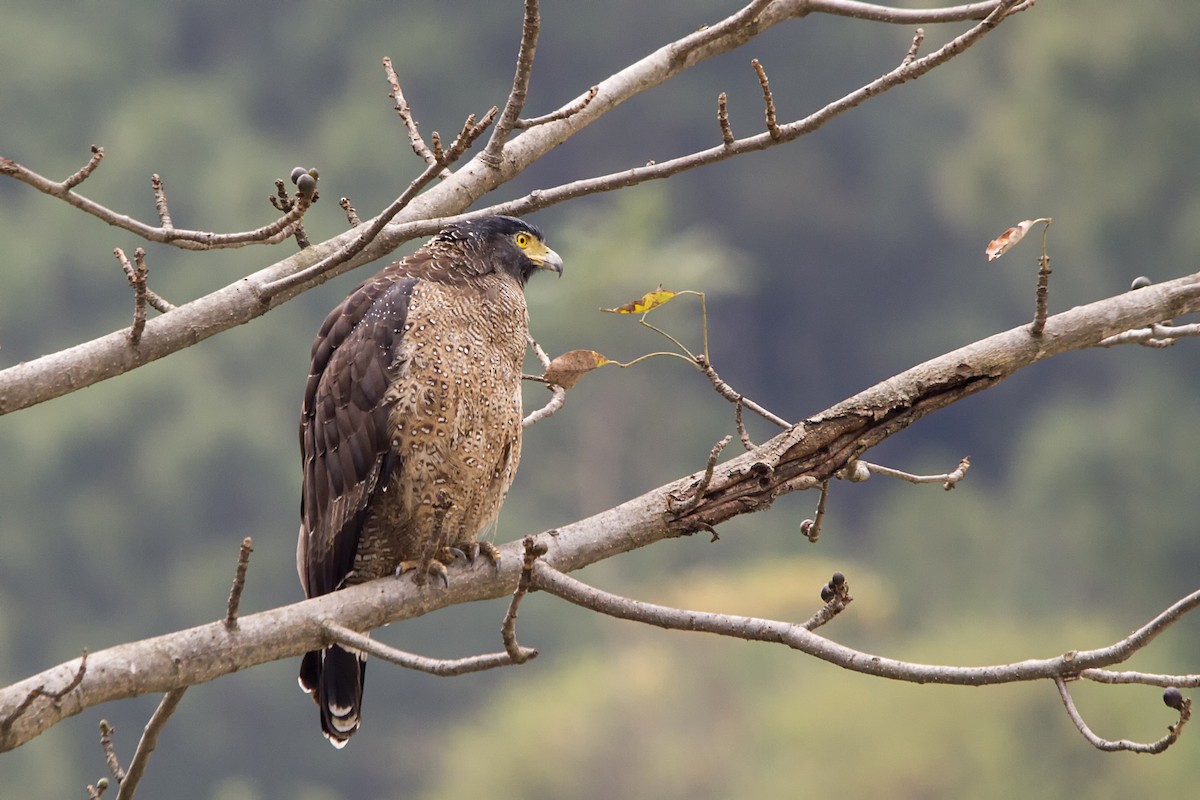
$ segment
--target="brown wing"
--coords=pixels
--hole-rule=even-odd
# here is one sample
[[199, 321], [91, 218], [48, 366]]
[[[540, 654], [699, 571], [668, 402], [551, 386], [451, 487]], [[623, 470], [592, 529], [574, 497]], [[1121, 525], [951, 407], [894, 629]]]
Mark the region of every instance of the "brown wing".
[[364, 283], [327, 316], [314, 343], [300, 422], [300, 442], [303, 459], [303, 482], [297, 568], [307, 596], [314, 597], [336, 590], [353, 566], [363, 519], [372, 496], [391, 466], [385, 395], [400, 365], [396, 362], [412, 290], [417, 281], [397, 264]]

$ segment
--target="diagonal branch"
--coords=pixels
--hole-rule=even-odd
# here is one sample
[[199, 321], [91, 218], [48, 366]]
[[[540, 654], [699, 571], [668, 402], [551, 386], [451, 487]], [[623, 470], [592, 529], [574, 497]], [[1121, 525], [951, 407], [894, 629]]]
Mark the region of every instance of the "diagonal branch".
[[[707, 529], [733, 517], [769, 508], [776, 498], [796, 490], [814, 488], [868, 450], [928, 414], [992, 386], [1017, 371], [1045, 359], [1092, 346], [1116, 332], [1200, 310], [1199, 273], [1049, 316], [1042, 338], [1031, 338], [1028, 324], [986, 338], [913, 367], [800, 422], [754, 450], [717, 465], [700, 505], [685, 513], [666, 513], [669, 494], [685, 495], [702, 474], [688, 475], [591, 517], [536, 536], [547, 552], [540, 562], [563, 573], [685, 533]], [[88, 656], [86, 674], [77, 658], [0, 689], [0, 752], [18, 747], [69, 716], [108, 701], [202, 683], [234, 671], [316, 650], [329, 640], [323, 626], [330, 621], [353, 630], [368, 630], [455, 604], [510, 595], [520, 582], [521, 542], [503, 545], [497, 569], [463, 570], [445, 590], [432, 591], [401, 580], [377, 580], [292, 605], [239, 617], [237, 633], [230, 633], [220, 621], [99, 651]], [[1182, 599], [1128, 637], [1106, 648], [996, 668], [907, 667], [911, 680], [948, 683], [991, 683], [1028, 678], [1077, 675], [1122, 662], [1200, 604], [1200, 591]], [[852, 653], [807, 632], [794, 641], [824, 659]], [[901, 663], [880, 658], [857, 663], [858, 668], [889, 678]], [[45, 686], [65, 687], [50, 695]]]
[[[161, 226], [152, 226], [128, 216], [114, 211], [73, 191], [70, 181], [87, 171], [87, 167], [63, 182], [55, 182], [7, 158], [0, 156], [0, 175], [7, 175], [44, 193], [62, 200], [70, 205], [111, 225], [128, 231], [148, 241], [162, 243], [189, 250], [203, 250], [233, 248], [256, 244], [274, 244], [290, 236], [290, 229], [304, 216], [311, 204], [309, 200], [298, 201], [293, 209], [275, 221], [259, 228], [247, 231], [221, 234], [213, 232], [179, 229], [170, 224], [169, 214]], [[97, 163], [104, 150], [94, 146], [93, 160], [89, 165]], [[156, 191], [156, 206], [160, 196]], [[165, 208], [164, 204], [159, 210], [160, 215]]]
[[487, 145], [479, 157], [480, 162], [493, 169], [498, 168], [507, 139], [516, 126], [526, 101], [540, 27], [539, 0], [525, 0], [521, 39], [511, 92]]
[[306, 283], [349, 261], [379, 237], [385, 226], [416, 197], [420, 190], [430, 183], [447, 166], [457, 161], [487, 128], [498, 111], [493, 107], [478, 123], [474, 114], [468, 116], [461, 130], [449, 150], [443, 152], [416, 178], [412, 181], [403, 193], [391, 203], [369, 224], [355, 229], [359, 231], [358, 236], [349, 243], [311, 266], [261, 286], [260, 295], [266, 300]]
[[[307, 289], [348, 270], [385, 256], [410, 239], [435, 233], [448, 222], [465, 217], [455, 215], [624, 102], [659, 85], [700, 62], [735, 49], [775, 25], [816, 11], [906, 25], [975, 19], [992, 13], [985, 27], [977, 26], [936, 53], [908, 64], [906, 73], [874, 82], [804, 120], [782, 127], [786, 139], [814, 130], [839, 113], [906, 80], [915, 78], [959, 53], [1008, 15], [1027, 6], [999, 0], [943, 8], [904, 10], [835, 0], [756, 0], [742, 11], [655, 51], [599, 83], [596, 99], [566, 120], [533, 127], [511, 140], [505, 148], [505, 159], [498, 170], [480, 169], [472, 162], [441, 183], [416, 197], [365, 248], [335, 266], [305, 273], [306, 277], [265, 293], [262, 289], [352, 245], [362, 225], [298, 253], [177, 309], [170, 317], [148, 320], [140, 347], [131, 353], [126, 335], [118, 332], [0, 371], [0, 415], [45, 401], [116, 376], [256, 318]], [[730, 156], [772, 146], [769, 134], [655, 165], [533, 192], [520, 200], [480, 210], [470, 216], [485, 213], [526, 213], [575, 197], [660, 178], [722, 159], [721, 150]], [[87, 200], [75, 197], [117, 225], [141, 225]], [[0, 175], [16, 176], [25, 169], [0, 156]], [[163, 230], [146, 228], [150, 237], [167, 235]]]
[[[720, 145], [664, 161], [657, 161], [619, 172], [576, 181], [549, 189], [538, 190], [523, 198], [489, 207], [488, 212], [518, 215], [591, 194], [610, 191], [670, 177], [676, 174], [747, 153], [759, 151], [792, 141], [815, 131], [833, 119], [882, 93], [920, 77], [965, 51], [1009, 16], [1022, 9], [1023, 4], [1017, 0], [1002, 0], [989, 6], [993, 10], [983, 21], [926, 56], [910, 61], [906, 58], [889, 72], [804, 118], [787, 124], [776, 124], [773, 130], [729, 142], [723, 140]], [[601, 83], [601, 98], [606, 87]], [[579, 116], [586, 116], [586, 108]]]
[[[854, 672], [898, 681], [973, 686], [995, 685], [1045, 679], [1059, 680], [1077, 675], [1081, 663], [1092, 665], [1119, 663], [1146, 645], [1148, 641], [1133, 642], [1133, 635], [1106, 648], [1088, 651], [1072, 651], [1057, 657], [986, 666], [968, 667], [923, 664], [887, 658], [844, 646], [813, 632], [816, 617], [805, 623], [792, 623], [758, 618], [688, 610], [633, 600], [601, 590], [572, 578], [543, 561], [534, 563], [532, 582], [538, 588], [576, 605], [610, 616], [666, 629], [707, 633], [746, 640], [781, 644]], [[1177, 602], [1191, 610], [1200, 605], [1200, 590]]]
[[[404, 96], [390, 57], [385, 56], [382, 60], [386, 76], [392, 90], [390, 96], [395, 100], [395, 110], [405, 127], [414, 153], [423, 159], [427, 165], [433, 165], [437, 163], [438, 159], [430, 149], [420, 134], [418, 125]], [[451, 173], [444, 165], [438, 174], [439, 178], [448, 178]]]
[[138, 785], [148, 765], [150, 756], [156, 748], [159, 736], [166, 724], [177, 708], [187, 688], [178, 688], [167, 692], [147, 723], [124, 778], [120, 780], [120, 785], [116, 800], [132, 800]]

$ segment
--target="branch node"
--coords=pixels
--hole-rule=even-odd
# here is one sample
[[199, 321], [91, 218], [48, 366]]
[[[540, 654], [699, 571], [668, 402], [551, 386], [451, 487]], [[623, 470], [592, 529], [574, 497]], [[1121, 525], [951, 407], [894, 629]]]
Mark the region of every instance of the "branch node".
[[86, 673], [86, 666], [88, 655], [88, 650], [84, 649], [81, 656], [79, 665], [72, 679], [60, 690], [56, 692], [47, 692], [44, 683], [32, 689], [14, 710], [0, 722], [0, 734], [6, 733], [15, 721], [23, 715], [37, 698], [44, 697], [56, 703], [80, 685]]

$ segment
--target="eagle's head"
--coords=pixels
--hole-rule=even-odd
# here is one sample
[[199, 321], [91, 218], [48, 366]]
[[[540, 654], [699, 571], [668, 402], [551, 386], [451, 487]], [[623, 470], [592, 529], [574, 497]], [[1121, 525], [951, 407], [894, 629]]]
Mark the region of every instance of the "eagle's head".
[[537, 270], [550, 270], [562, 276], [563, 262], [560, 256], [545, 244], [543, 234], [537, 227], [515, 217], [497, 215], [478, 218], [452, 224], [441, 231], [435, 238], [448, 244], [455, 244], [491, 265], [493, 270], [507, 272], [523, 285]]

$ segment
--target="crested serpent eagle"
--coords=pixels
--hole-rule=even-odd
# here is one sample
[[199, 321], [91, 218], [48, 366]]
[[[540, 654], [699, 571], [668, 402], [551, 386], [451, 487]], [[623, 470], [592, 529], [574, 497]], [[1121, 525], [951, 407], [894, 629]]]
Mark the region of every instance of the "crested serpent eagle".
[[[297, 567], [306, 596], [315, 597], [355, 584], [413, 569], [422, 577], [455, 553], [478, 553], [478, 535], [495, 521], [520, 461], [522, 421], [521, 377], [529, 327], [524, 284], [538, 269], [562, 273], [562, 262], [535, 227], [513, 217], [493, 216], [452, 224], [410, 256], [393, 263], [359, 286], [326, 317], [313, 345], [300, 422], [303, 480]], [[299, 682], [318, 704], [324, 736], [341, 748], [359, 726], [365, 664], [363, 655], [333, 645], [304, 655]], [[494, 547], [482, 548], [495, 559]]]

